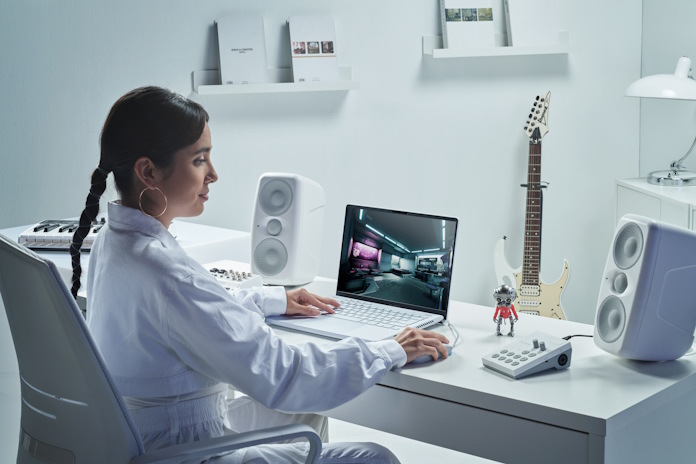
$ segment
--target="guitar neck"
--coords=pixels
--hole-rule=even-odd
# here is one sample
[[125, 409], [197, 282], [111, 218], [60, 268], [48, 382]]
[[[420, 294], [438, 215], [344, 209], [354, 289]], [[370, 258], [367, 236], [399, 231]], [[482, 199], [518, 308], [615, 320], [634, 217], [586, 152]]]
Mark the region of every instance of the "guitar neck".
[[542, 207], [541, 174], [541, 139], [530, 139], [529, 146], [529, 151], [527, 185], [525, 231], [522, 285], [539, 286], [540, 272], [541, 231]]

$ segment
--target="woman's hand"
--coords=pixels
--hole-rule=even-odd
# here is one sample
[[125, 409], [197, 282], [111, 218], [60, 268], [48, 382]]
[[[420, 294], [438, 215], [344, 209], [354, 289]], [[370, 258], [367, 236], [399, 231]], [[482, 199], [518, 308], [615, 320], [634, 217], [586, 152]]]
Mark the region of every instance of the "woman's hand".
[[448, 357], [447, 351], [443, 344], [449, 343], [448, 339], [443, 335], [436, 332], [421, 329], [411, 328], [406, 328], [399, 334], [395, 338], [405, 351], [407, 356], [407, 363], [423, 355], [431, 355], [434, 361], [438, 359], [438, 351], [444, 359]]
[[304, 288], [286, 292], [287, 298], [287, 302], [286, 315], [316, 316], [320, 314], [322, 309], [328, 313], [334, 313], [334, 307], [340, 306], [339, 302], [331, 298], [319, 296], [309, 292]]

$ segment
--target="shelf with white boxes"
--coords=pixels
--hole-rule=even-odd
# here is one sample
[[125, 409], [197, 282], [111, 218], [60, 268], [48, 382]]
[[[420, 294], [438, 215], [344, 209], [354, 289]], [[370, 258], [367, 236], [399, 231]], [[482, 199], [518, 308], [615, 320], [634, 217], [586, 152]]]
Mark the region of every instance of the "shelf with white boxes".
[[339, 80], [322, 82], [292, 82], [292, 68], [274, 68], [268, 69], [269, 82], [255, 84], [221, 85], [218, 70], [211, 70], [193, 71], [193, 90], [200, 95], [219, 95], [265, 93], [290, 92], [335, 91], [346, 91], [359, 89], [359, 82], [352, 79], [352, 67], [339, 67]]
[[457, 58], [480, 57], [536, 55], [544, 55], [569, 54], [569, 35], [568, 31], [559, 31], [559, 44], [551, 46], [530, 46], [522, 47], [506, 46], [507, 40], [507, 34], [503, 33], [495, 33], [495, 47], [459, 48], [443, 48], [442, 35], [432, 36], [423, 36], [422, 41], [422, 54], [436, 59], [445, 58]]
[[690, 186], [684, 187], [662, 186], [649, 184], [646, 178], [616, 179], [616, 223], [625, 214], [631, 213], [640, 215], [690, 229], [696, 230], [696, 187]]

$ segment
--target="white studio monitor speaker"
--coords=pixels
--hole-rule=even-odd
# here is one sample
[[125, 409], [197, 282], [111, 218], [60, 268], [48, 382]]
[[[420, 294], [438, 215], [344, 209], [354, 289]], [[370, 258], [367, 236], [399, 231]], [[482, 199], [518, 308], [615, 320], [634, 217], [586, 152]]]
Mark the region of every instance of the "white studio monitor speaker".
[[605, 268], [599, 294], [594, 331], [594, 341], [599, 348], [623, 358], [647, 361], [665, 361], [677, 359], [686, 353], [692, 345], [696, 326], [696, 257], [696, 232], [637, 215], [629, 214], [622, 217], [617, 226]]
[[324, 190], [318, 183], [296, 174], [280, 173], [263, 173], [259, 180], [255, 200], [251, 229], [251, 272], [261, 275], [264, 284], [285, 285], [301, 285], [312, 281], [319, 271], [325, 200]]

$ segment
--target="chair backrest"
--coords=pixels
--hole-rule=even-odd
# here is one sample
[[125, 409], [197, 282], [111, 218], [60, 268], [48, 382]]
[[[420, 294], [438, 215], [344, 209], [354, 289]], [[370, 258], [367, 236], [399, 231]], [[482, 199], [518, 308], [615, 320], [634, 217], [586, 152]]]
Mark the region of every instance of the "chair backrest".
[[53, 263], [0, 235], [0, 289], [17, 355], [20, 375], [22, 401], [20, 438], [17, 463], [51, 462], [59, 464], [113, 462], [128, 462], [132, 457], [143, 453], [142, 441], [105, 364], [89, 332], [79, 309]]

